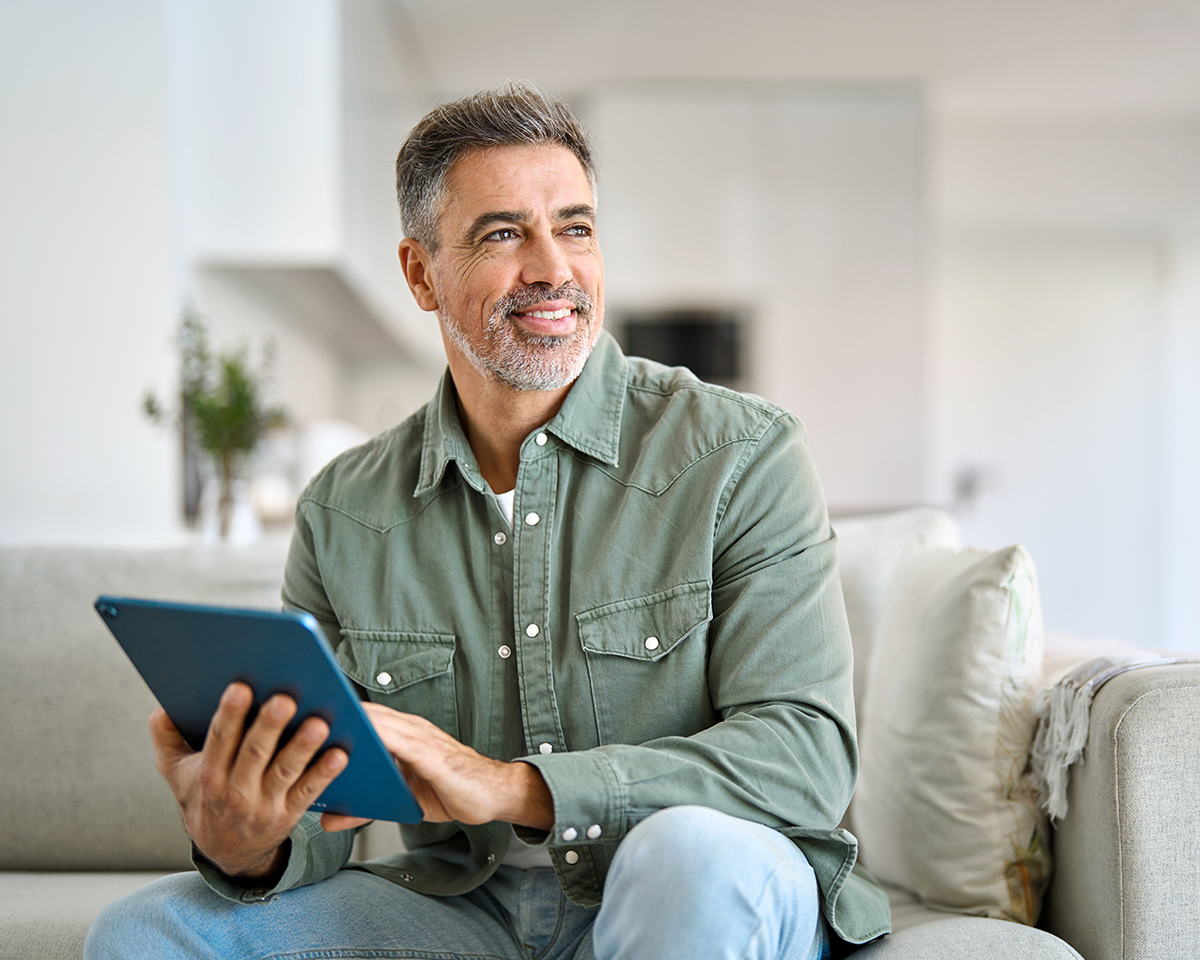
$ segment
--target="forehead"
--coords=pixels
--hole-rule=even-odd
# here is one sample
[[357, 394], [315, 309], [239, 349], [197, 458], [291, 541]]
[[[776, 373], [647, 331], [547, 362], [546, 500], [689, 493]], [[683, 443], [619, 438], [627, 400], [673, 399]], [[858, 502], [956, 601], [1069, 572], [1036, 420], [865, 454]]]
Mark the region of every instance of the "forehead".
[[447, 195], [441, 218], [449, 228], [456, 219], [473, 219], [482, 213], [505, 211], [533, 214], [550, 213], [563, 208], [593, 203], [593, 193], [582, 163], [569, 149], [558, 144], [538, 144], [474, 149], [463, 154], [451, 167], [447, 179]]

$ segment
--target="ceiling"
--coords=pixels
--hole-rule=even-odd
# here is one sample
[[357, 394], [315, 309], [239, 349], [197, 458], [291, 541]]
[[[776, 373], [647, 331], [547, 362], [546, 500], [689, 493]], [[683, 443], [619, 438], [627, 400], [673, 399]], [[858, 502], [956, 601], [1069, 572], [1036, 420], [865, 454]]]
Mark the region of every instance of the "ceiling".
[[531, 79], [558, 95], [572, 96], [611, 84], [671, 80], [845, 81], [852, 80], [916, 82], [923, 87], [930, 109], [942, 115], [1020, 114], [1153, 115], [1200, 118], [1200, 0], [606, 0], [381, 0], [389, 18], [393, 41], [411, 83], [422, 93], [439, 96], [466, 92], [511, 76]]

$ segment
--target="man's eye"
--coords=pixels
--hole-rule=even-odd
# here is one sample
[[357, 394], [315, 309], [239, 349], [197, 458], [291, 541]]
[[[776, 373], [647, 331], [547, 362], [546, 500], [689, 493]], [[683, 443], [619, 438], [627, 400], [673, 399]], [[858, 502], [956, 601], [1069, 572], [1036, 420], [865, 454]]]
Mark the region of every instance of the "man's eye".
[[485, 242], [492, 241], [502, 241], [516, 238], [517, 232], [511, 228], [500, 228], [484, 236], [483, 239]]
[[581, 237], [590, 237], [594, 231], [589, 224], [577, 224], [566, 228], [565, 233], [569, 235]]

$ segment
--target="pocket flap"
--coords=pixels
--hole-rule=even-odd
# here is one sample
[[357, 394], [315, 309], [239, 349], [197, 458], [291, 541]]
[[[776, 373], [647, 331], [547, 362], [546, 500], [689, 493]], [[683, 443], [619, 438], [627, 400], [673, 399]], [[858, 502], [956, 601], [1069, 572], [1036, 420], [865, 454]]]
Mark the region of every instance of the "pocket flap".
[[410, 633], [342, 629], [343, 642], [337, 646], [336, 658], [347, 675], [363, 688], [382, 693], [394, 692], [421, 681], [450, 672], [455, 648], [454, 634]]
[[666, 591], [642, 597], [619, 601], [579, 613], [577, 617], [582, 645], [585, 651], [654, 662], [666, 655], [690, 633], [711, 619], [711, 594], [708, 582], [701, 581], [681, 585]]

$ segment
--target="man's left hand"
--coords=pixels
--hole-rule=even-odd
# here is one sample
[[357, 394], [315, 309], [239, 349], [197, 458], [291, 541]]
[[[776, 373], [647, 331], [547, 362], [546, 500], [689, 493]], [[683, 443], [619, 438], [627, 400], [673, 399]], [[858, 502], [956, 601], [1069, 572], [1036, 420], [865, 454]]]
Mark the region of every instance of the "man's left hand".
[[[425, 820], [434, 822], [457, 821], [473, 825], [499, 820], [543, 830], [553, 826], [553, 800], [539, 771], [530, 764], [489, 759], [447, 734], [426, 719], [370, 702], [362, 704], [380, 737], [400, 767], [422, 809]], [[328, 831], [342, 830], [369, 822], [363, 819], [327, 813], [322, 816], [322, 826]]]

